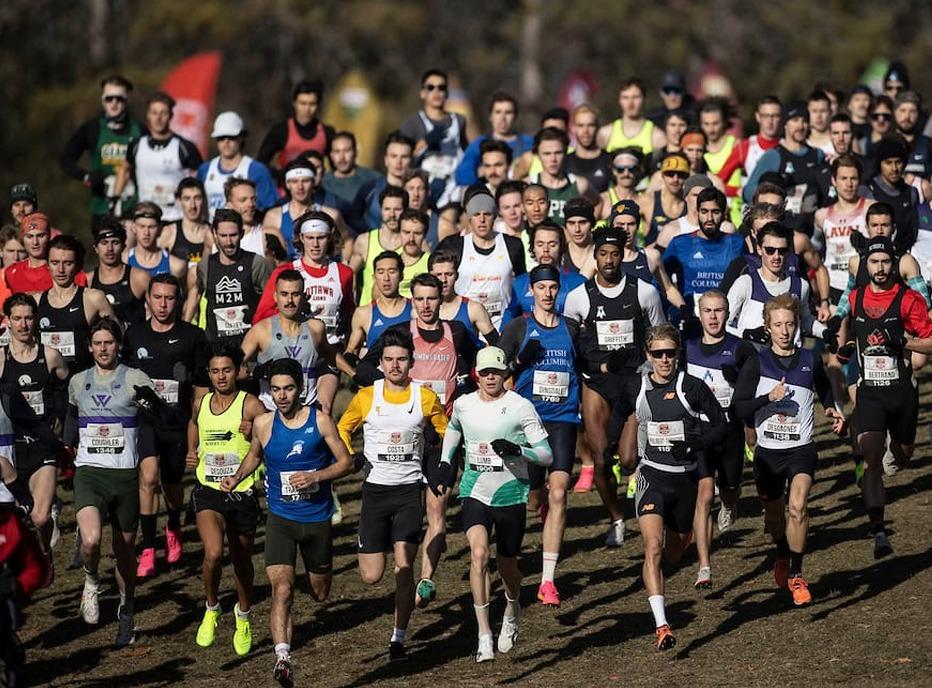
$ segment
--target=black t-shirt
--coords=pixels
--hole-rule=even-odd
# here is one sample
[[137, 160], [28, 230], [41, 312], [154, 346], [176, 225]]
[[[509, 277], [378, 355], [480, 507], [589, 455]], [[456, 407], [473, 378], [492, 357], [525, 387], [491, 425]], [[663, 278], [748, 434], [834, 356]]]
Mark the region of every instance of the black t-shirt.
[[599, 193], [606, 192], [612, 181], [611, 167], [612, 163], [612, 156], [603, 149], [597, 157], [589, 159], [578, 157], [576, 153], [567, 155], [564, 162], [564, 171], [586, 178], [592, 188]]

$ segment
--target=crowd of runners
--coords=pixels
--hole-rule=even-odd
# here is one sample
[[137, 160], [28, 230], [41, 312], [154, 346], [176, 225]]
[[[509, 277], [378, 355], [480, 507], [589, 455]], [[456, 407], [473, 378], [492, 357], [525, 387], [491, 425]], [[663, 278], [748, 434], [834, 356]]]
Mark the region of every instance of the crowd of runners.
[[[643, 581], [660, 651], [677, 643], [666, 616], [662, 562], [675, 562], [695, 542], [698, 590], [739, 573], [713, 569], [713, 536], [734, 526], [741, 489], [757, 492], [773, 547], [773, 581], [797, 607], [813, 601], [804, 573], [810, 494], [818, 463], [815, 433], [820, 415], [849, 446], [875, 558], [894, 552], [885, 524], [884, 477], [907, 466], [915, 445], [920, 396], [915, 375], [932, 353], [929, 284], [932, 272], [932, 126], [903, 64], [891, 63], [881, 92], [817, 84], [805, 100], [759, 99], [753, 136], [735, 138], [733, 104], [719, 97], [693, 100], [680, 73], [667, 73], [657, 94], [635, 77], [618, 87], [619, 112], [549, 109], [532, 134], [516, 130], [518, 102], [504, 91], [488, 99], [488, 133], [469, 142], [465, 118], [447, 110], [448, 76], [439, 68], [425, 71], [418, 85], [422, 106], [384, 139], [382, 170], [359, 167], [354, 132], [335, 131], [319, 118], [324, 88], [311, 80], [294, 86], [292, 115], [270, 129], [250, 158], [246, 124], [237, 112], [221, 112], [212, 125], [216, 156], [203, 161], [197, 147], [172, 131], [173, 98], [161, 91], [148, 96], [141, 122], [127, 108], [133, 85], [119, 74], [101, 81], [100, 112], [63, 145], [61, 168], [89, 190], [91, 247], [43, 213], [38, 197], [56, 193], [40, 178], [13, 185], [0, 241], [3, 328], [0, 346], [0, 562], [0, 595], [22, 598], [53, 581], [52, 548], [72, 546], [58, 535], [63, 500], [74, 502], [74, 567], [84, 571], [74, 608], [88, 625], [114, 623], [117, 647], [135, 642], [135, 590], [179, 561], [186, 546], [203, 550], [204, 617], [189, 634], [201, 648], [222, 640], [245, 656], [253, 645], [254, 539], [262, 531], [276, 681], [292, 686], [291, 641], [299, 553], [314, 601], [325, 601], [331, 588], [333, 527], [342, 523], [341, 478], [362, 474], [357, 571], [367, 585], [382, 580], [391, 554], [396, 603], [387, 659], [405, 661], [406, 630], [415, 610], [458, 591], [438, 589], [434, 576], [443, 562], [450, 511], [457, 509], [468, 544], [478, 663], [510, 651], [520, 636], [523, 538], [529, 511], [543, 522], [538, 601], [560, 606], [558, 569], [571, 492], [597, 491], [604, 506], [605, 547], [625, 546], [624, 498], [632, 498], [644, 556]], [[109, 524], [116, 569], [117, 619], [100, 615], [102, 535]], [[225, 550], [233, 567], [237, 602], [225, 620], [219, 590]], [[506, 601], [500, 624], [489, 616], [492, 551]], [[334, 400], [341, 387], [353, 395], [339, 415]], [[182, 536], [186, 510], [201, 543]], [[644, 103], [657, 95], [663, 105], [647, 117]]]

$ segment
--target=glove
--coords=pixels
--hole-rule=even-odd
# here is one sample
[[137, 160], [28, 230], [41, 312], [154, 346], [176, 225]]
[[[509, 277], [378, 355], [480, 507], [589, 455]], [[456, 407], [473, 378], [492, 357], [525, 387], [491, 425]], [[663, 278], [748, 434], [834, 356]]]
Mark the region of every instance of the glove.
[[363, 452], [358, 452], [353, 455], [353, 460], [354, 464], [353, 471], [355, 473], [361, 473], [364, 480], [368, 476], [372, 468], [372, 464], [368, 460]]
[[609, 357], [607, 363], [607, 368], [609, 372], [619, 374], [630, 373], [637, 369], [640, 362], [637, 355], [636, 350], [632, 347], [625, 347], [612, 352]]
[[727, 364], [722, 364], [721, 371], [724, 378], [729, 384], [733, 386], [737, 381], [739, 373], [738, 369], [734, 366]]
[[847, 341], [844, 345], [837, 347], [837, 351], [835, 353], [840, 363], [845, 364], [849, 363], [850, 360], [856, 349], [856, 343], [853, 341]]
[[518, 354], [517, 359], [517, 363], [523, 367], [531, 366], [538, 361], [541, 355], [545, 350], [541, 343], [538, 339], [529, 339], [528, 341]]
[[506, 439], [496, 439], [491, 442], [491, 446], [496, 453], [503, 458], [518, 458], [522, 456], [522, 451], [520, 446]]
[[472, 392], [478, 389], [476, 382], [469, 374], [456, 374], [456, 393], [458, 397]]
[[253, 371], [253, 379], [258, 380], [269, 380], [269, 372], [271, 365], [273, 361], [268, 361], [256, 365]]
[[452, 482], [451, 476], [453, 465], [452, 463], [447, 463], [440, 461], [435, 468], [426, 472], [427, 474], [428, 487], [435, 496], [441, 497], [450, 486]]
[[103, 170], [93, 170], [88, 173], [85, 182], [95, 196], [104, 196], [106, 192], [106, 186], [105, 182], [107, 175]]
[[17, 477], [15, 480], [5, 483], [8, 490], [13, 496], [16, 501], [18, 507], [22, 512], [25, 518], [29, 516], [34, 507], [34, 500], [29, 490], [26, 482], [21, 478]]
[[689, 304], [678, 307], [678, 326], [682, 334], [686, 337], [688, 337], [701, 331], [701, 324], [699, 320], [695, 315], [693, 308]]
[[370, 386], [376, 381], [384, 378], [384, 373], [371, 363], [367, 361], [361, 361], [357, 367], [353, 380], [356, 385], [360, 387]]
[[838, 347], [837, 336], [840, 328], [841, 320], [838, 316], [832, 316], [825, 324], [825, 328], [822, 337], [828, 351], [833, 354], [837, 352]]
[[770, 341], [771, 341], [769, 331], [763, 326], [751, 329], [746, 329], [743, 331], [742, 338], [756, 344], [769, 345]]
[[693, 418], [689, 418], [684, 421], [684, 435], [686, 444], [691, 448], [695, 450], [702, 450], [708, 447], [707, 437], [703, 431], [702, 422]]
[[851, 246], [859, 253], [863, 252], [867, 245], [868, 241], [866, 237], [860, 232], [852, 232], [849, 236]]
[[354, 353], [347, 352], [343, 354], [343, 355], [348, 364], [355, 369], [359, 366], [360, 362], [359, 356]]
[[163, 401], [151, 387], [145, 386], [134, 385], [135, 393], [132, 403], [141, 409], [150, 413], [154, 413], [160, 407], [165, 404]]

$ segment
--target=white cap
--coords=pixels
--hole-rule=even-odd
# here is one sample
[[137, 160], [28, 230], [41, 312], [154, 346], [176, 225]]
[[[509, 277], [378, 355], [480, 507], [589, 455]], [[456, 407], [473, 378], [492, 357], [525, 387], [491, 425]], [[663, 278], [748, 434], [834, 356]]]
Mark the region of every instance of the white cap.
[[504, 350], [494, 346], [486, 346], [478, 352], [475, 367], [476, 371], [480, 372], [486, 370], [508, 371], [508, 367], [506, 361]]
[[211, 138], [230, 137], [236, 137], [245, 133], [245, 129], [243, 120], [236, 112], [230, 111], [226, 111], [221, 113], [216, 117], [211, 135]]

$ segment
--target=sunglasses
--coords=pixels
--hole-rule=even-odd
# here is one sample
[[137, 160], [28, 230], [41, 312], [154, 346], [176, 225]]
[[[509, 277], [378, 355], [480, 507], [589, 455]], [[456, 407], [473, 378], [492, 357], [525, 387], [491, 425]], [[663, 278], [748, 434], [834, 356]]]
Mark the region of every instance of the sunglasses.
[[447, 84], [426, 84], [422, 87], [426, 90], [430, 92], [437, 90], [443, 92], [447, 91]]
[[886, 113], [872, 113], [869, 118], [873, 121], [892, 121], [892, 114]]
[[478, 370], [476, 374], [480, 377], [487, 377], [499, 375], [499, 376], [504, 374], [504, 371], [496, 369], [486, 369], [482, 370]]
[[650, 358], [659, 359], [667, 358], [672, 360], [676, 358], [677, 354], [676, 349], [655, 349], [649, 351]]
[[231, 136], [219, 136], [214, 139], [218, 142], [231, 141], [235, 141], [239, 137]]
[[108, 103], [117, 102], [127, 102], [127, 97], [123, 95], [103, 95], [103, 101]]
[[661, 92], [665, 95], [671, 96], [674, 95], [682, 95], [684, 90], [674, 87], [661, 88]]
[[771, 255], [778, 254], [782, 256], [786, 255], [788, 252], [788, 247], [763, 246], [761, 247], [767, 255]]
[[614, 170], [619, 173], [629, 173], [633, 174], [637, 171], [638, 167], [637, 165], [625, 166], [621, 166], [618, 165], [614, 166]]
[[663, 176], [671, 178], [674, 177], [678, 177], [681, 179], [685, 180], [689, 175], [685, 173], [668, 171], [663, 173]]

